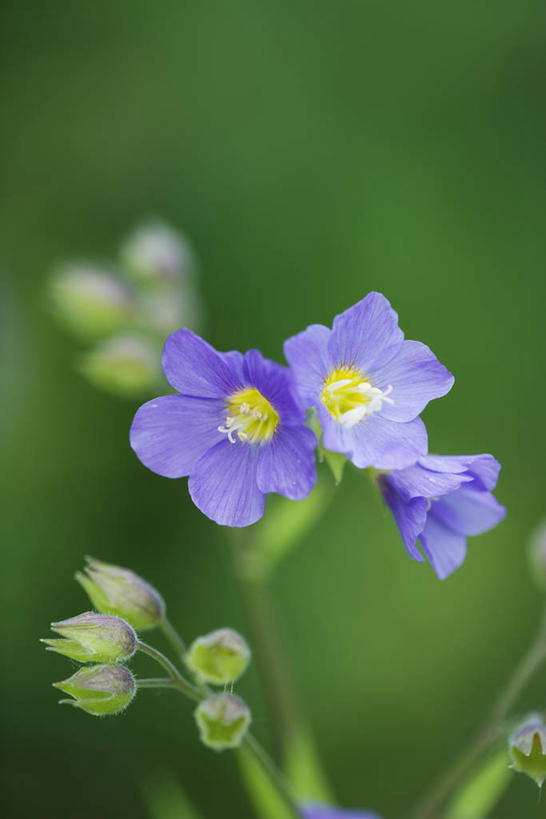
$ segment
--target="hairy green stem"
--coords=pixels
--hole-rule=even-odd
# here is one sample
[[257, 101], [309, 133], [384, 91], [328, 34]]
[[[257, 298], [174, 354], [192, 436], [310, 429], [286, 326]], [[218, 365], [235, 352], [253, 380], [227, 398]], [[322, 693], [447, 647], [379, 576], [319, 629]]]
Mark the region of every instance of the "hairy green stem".
[[[292, 792], [288, 783], [265, 750], [252, 735], [248, 733], [243, 740], [243, 746], [245, 750], [254, 756], [259, 763], [294, 819], [301, 819], [298, 804]], [[142, 688], [173, 688], [194, 700], [199, 701], [207, 698], [207, 692], [203, 692], [195, 688], [185, 680], [172, 663], [160, 652], [146, 644], [139, 642], [138, 648], [152, 657], [170, 673], [168, 678], [144, 678], [137, 680], [137, 687]]]
[[202, 699], [204, 695], [198, 688], [194, 686], [187, 680], [183, 676], [169, 659], [158, 650], [140, 641], [137, 643], [137, 648], [150, 656], [160, 664], [167, 672], [173, 684], [182, 692], [194, 700], [198, 701]]
[[163, 632], [175, 650], [179, 658], [182, 659], [186, 653], [186, 646], [184, 641], [178, 632], [168, 619], [165, 616], [160, 623], [160, 627]]
[[525, 686], [538, 668], [546, 658], [546, 611], [545, 609], [539, 629], [533, 641], [501, 691], [486, 721], [471, 743], [422, 798], [415, 807], [413, 814], [414, 819], [431, 819], [438, 816], [441, 808], [447, 798], [458, 783], [474, 766], [488, 749], [499, 737], [503, 721]]
[[136, 681], [138, 688], [176, 688], [175, 684], [171, 678], [138, 678]]

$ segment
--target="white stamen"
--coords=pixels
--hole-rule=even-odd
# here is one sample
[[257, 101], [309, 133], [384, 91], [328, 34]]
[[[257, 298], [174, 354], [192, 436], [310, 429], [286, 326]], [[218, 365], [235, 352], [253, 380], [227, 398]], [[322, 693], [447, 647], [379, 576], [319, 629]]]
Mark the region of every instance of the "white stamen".
[[351, 379], [342, 379], [331, 383], [327, 386], [327, 390], [332, 393], [345, 386], [351, 384]]
[[245, 435], [245, 433], [239, 433], [238, 430], [242, 428], [242, 424], [234, 424], [235, 418], [226, 418], [226, 426], [220, 426], [216, 428], [220, 433], [227, 434], [228, 440], [233, 444], [237, 443], [233, 437], [233, 434], [237, 432], [240, 439], [241, 434]]
[[362, 420], [367, 414], [367, 405], [363, 405], [351, 409], [341, 415], [338, 422], [345, 428], [351, 428]]

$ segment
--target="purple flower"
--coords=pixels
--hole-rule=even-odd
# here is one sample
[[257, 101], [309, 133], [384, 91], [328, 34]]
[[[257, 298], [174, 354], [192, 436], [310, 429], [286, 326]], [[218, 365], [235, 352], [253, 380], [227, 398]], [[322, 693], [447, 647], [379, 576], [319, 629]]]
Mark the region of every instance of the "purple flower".
[[413, 465], [404, 469], [381, 475], [377, 479], [384, 499], [392, 512], [409, 555], [420, 562], [424, 559], [416, 545], [418, 537], [425, 554], [438, 577], [444, 579], [463, 563], [466, 552], [466, 537], [483, 533], [493, 527], [504, 518], [506, 511], [497, 501], [490, 491], [496, 487], [500, 465], [490, 454], [468, 456], [445, 456], [429, 455], [421, 458]]
[[399, 327], [397, 314], [383, 295], [372, 291], [362, 300], [335, 318], [332, 330], [320, 325], [313, 325], [285, 342], [285, 355], [295, 375], [297, 385], [305, 404], [316, 408], [322, 429], [324, 448], [346, 454], [358, 468], [398, 469], [410, 464], [427, 451], [426, 428], [418, 416], [430, 400], [445, 395], [453, 385], [453, 377], [426, 345], [416, 341], [406, 341]]
[[131, 446], [141, 461], [152, 471], [169, 478], [189, 477], [189, 492], [194, 502], [203, 513], [219, 524], [237, 527], [250, 525], [263, 516], [266, 493], [276, 492], [296, 501], [306, 497], [316, 482], [314, 455], [316, 436], [304, 425], [305, 413], [293, 389], [291, 373], [285, 368], [264, 358], [259, 351], [219, 353], [191, 331], [182, 329], [167, 338], [162, 359], [163, 370], [170, 383], [180, 394], [161, 397], [144, 404], [136, 413], [130, 433]]
[[340, 808], [317, 804], [305, 806], [302, 810], [302, 815], [303, 819], [381, 819], [377, 814], [366, 811], [356, 811], [340, 809]]

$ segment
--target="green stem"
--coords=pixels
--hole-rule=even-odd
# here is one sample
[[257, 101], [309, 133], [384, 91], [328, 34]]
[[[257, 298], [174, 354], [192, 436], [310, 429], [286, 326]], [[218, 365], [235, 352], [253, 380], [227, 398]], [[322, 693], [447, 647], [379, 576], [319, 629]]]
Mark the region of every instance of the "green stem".
[[171, 688], [176, 687], [172, 679], [170, 678], [140, 678], [136, 680], [137, 688]]
[[525, 686], [538, 668], [546, 658], [546, 609], [545, 611], [537, 635], [501, 691], [486, 721], [474, 739], [462, 753], [418, 803], [413, 813], [414, 819], [430, 819], [437, 816], [441, 807], [455, 786], [474, 766], [491, 745], [499, 738], [503, 721]]
[[194, 700], [199, 701], [203, 698], [204, 694], [197, 688], [187, 681], [170, 660], [158, 650], [140, 641], [137, 643], [137, 648], [150, 656], [160, 664], [166, 670], [174, 685], [182, 692]]
[[178, 632], [168, 619], [166, 617], [160, 622], [160, 627], [163, 632], [172, 645], [180, 659], [182, 659], [186, 653], [186, 647], [184, 641]]
[[[147, 644], [139, 642], [138, 649], [152, 657], [169, 672], [169, 678], [144, 678], [137, 680], [137, 687], [142, 688], [173, 688], [197, 701], [201, 701], [207, 697], [207, 692], [202, 692], [195, 688], [183, 678], [174, 665], [163, 654]], [[243, 740], [243, 747], [255, 757], [290, 812], [295, 819], [301, 819], [297, 801], [292, 793], [289, 785], [265, 750], [252, 735], [248, 733]]]
[[261, 572], [254, 571], [255, 559], [255, 547], [251, 532], [247, 529], [237, 530], [237, 541], [230, 541], [234, 574], [238, 587], [241, 602], [250, 633], [251, 643], [256, 657], [276, 746], [281, 755], [286, 751], [287, 740], [290, 735], [302, 721], [298, 702], [294, 690], [293, 681], [277, 628], [275, 613], [270, 596], [268, 585]]
[[261, 766], [266, 775], [274, 785], [278, 793], [291, 815], [296, 819], [301, 819], [300, 811], [289, 784], [265, 750], [258, 742], [253, 735], [247, 734], [243, 742], [244, 749], [254, 756]]

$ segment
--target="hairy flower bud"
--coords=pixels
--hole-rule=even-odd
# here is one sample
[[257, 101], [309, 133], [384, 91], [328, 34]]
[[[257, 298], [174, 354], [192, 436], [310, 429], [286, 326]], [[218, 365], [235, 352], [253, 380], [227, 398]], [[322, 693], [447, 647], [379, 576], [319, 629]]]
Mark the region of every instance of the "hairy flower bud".
[[132, 700], [136, 692], [136, 683], [132, 674], [125, 666], [104, 664], [84, 667], [69, 678], [53, 685], [74, 698], [60, 701], [62, 703], [70, 704], [83, 710], [92, 715], [99, 716], [116, 714], [124, 710]]
[[51, 629], [61, 635], [62, 639], [42, 639], [48, 649], [64, 655], [79, 662], [92, 662], [107, 663], [124, 662], [130, 658], [136, 650], [137, 638], [134, 629], [126, 622], [118, 617], [90, 612], [86, 612], [77, 616], [63, 621], [51, 623]]
[[530, 556], [532, 573], [537, 583], [542, 589], [546, 589], [546, 521], [543, 521], [534, 531], [531, 536], [529, 547], [529, 552]]
[[159, 362], [159, 353], [149, 341], [135, 334], [123, 334], [102, 342], [93, 349], [81, 355], [79, 361], [79, 370], [94, 386], [112, 393], [129, 397], [147, 395], [162, 377]]
[[539, 714], [533, 714], [513, 733], [509, 740], [509, 748], [513, 763], [512, 768], [517, 771], [522, 772], [533, 778], [540, 788], [546, 776], [546, 728]]
[[215, 684], [225, 684], [235, 681], [247, 668], [250, 658], [250, 650], [244, 638], [232, 629], [223, 628], [197, 638], [190, 647], [186, 656], [186, 663], [203, 681]]
[[121, 249], [121, 257], [124, 264], [130, 274], [139, 281], [151, 283], [178, 279], [188, 275], [194, 267], [193, 255], [187, 242], [178, 232], [166, 225], [158, 222], [141, 226], [126, 240]]
[[132, 297], [122, 282], [108, 272], [90, 264], [67, 264], [54, 274], [50, 283], [50, 298], [54, 309], [59, 319], [69, 330], [84, 338], [99, 338], [117, 331], [126, 325], [132, 308]]
[[78, 572], [75, 577], [85, 590], [96, 609], [103, 613], [116, 615], [124, 619], [137, 631], [157, 626], [165, 616], [165, 604], [159, 592], [131, 570], [87, 557], [86, 574]]
[[195, 712], [195, 716], [201, 739], [205, 745], [217, 751], [238, 747], [241, 743], [248, 728], [251, 718], [250, 710], [243, 700], [231, 694], [224, 693], [209, 697], [200, 703]]

